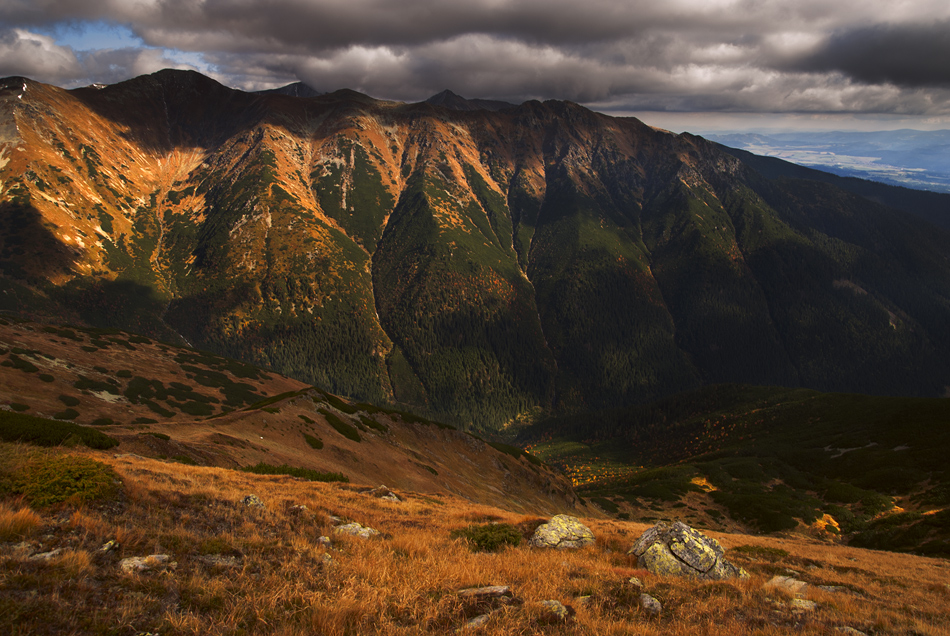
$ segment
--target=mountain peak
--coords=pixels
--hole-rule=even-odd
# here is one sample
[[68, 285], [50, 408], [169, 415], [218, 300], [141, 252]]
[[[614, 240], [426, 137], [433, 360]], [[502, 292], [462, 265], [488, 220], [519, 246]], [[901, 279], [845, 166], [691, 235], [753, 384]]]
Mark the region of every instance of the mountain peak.
[[447, 108], [452, 110], [465, 111], [485, 110], [496, 111], [505, 109], [517, 106], [511, 103], [497, 100], [473, 99], [467, 99], [459, 95], [448, 89], [446, 89], [441, 92], [425, 100], [426, 103]]
[[325, 94], [314, 89], [310, 86], [302, 82], [297, 82], [280, 87], [256, 92], [262, 94], [278, 94], [296, 97], [302, 97], [304, 98], [315, 97]]

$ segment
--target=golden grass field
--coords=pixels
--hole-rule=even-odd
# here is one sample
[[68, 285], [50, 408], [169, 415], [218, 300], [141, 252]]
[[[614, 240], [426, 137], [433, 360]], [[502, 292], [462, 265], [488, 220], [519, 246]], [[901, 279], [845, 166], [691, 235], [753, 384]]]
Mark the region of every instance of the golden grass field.
[[[452, 539], [451, 530], [492, 521], [529, 525], [535, 519], [448, 495], [400, 493], [404, 501], [393, 502], [358, 493], [364, 485], [308, 482], [284, 476], [260, 476], [222, 468], [190, 466], [134, 456], [78, 450], [45, 450], [3, 443], [0, 447], [0, 475], [8, 476], [66, 455], [93, 458], [113, 468], [121, 483], [116, 493], [82, 504], [74, 501], [32, 508], [23, 496], [4, 495], [0, 503], [0, 634], [36, 634], [272, 634], [276, 635], [439, 634], [661, 634], [668, 635], [834, 634], [846, 626], [868, 634], [950, 634], [950, 563], [941, 560], [850, 548], [801, 537], [762, 537], [708, 532], [725, 546], [728, 557], [751, 573], [749, 580], [717, 582], [656, 577], [639, 568], [626, 551], [648, 525], [595, 518], [584, 519], [597, 537], [596, 545], [577, 551], [540, 550], [522, 545], [494, 553], [473, 552], [464, 539]], [[509, 585], [517, 601], [496, 611], [479, 629], [465, 630], [467, 621], [485, 611], [459, 598], [459, 589], [489, 585]], [[794, 613], [788, 594], [763, 588], [768, 578], [791, 571], [810, 584], [804, 596], [818, 604], [814, 612]], [[177, 567], [136, 574], [121, 573], [121, 558], [168, 553]], [[369, 540], [332, 534], [330, 514], [377, 528], [383, 535]], [[658, 619], [641, 612], [626, 580], [635, 575], [664, 607]], [[539, 602], [558, 599], [575, 612], [567, 622], [550, 621]], [[262, 510], [243, 507], [242, 497], [256, 493], [267, 506]], [[56, 549], [62, 551], [44, 562], [29, 556]], [[234, 566], [215, 564], [208, 557], [233, 557]], [[109, 541], [118, 541], [118, 549], [104, 554], [100, 548]], [[322, 534], [333, 538], [330, 550], [317, 540]], [[824, 592], [818, 585], [842, 586], [847, 590]]]

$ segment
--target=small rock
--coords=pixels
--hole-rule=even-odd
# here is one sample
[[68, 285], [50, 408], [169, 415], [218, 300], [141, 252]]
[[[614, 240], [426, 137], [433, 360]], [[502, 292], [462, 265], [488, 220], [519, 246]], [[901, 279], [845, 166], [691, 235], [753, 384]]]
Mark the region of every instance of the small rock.
[[540, 602], [543, 612], [542, 621], [550, 623], [564, 623], [571, 619], [571, 610], [557, 600], [545, 600]]
[[239, 557], [227, 555], [205, 555], [198, 557], [198, 560], [203, 563], [210, 566], [216, 566], [228, 568], [232, 568], [241, 567], [242, 561]]
[[368, 539], [380, 535], [378, 531], [369, 527], [365, 527], [358, 523], [354, 522], [339, 526], [334, 529], [334, 533], [351, 535], [364, 539]]
[[369, 490], [361, 491], [361, 494], [364, 494], [394, 502], [400, 502], [401, 500], [393, 491], [384, 485], [380, 485], [379, 487]]
[[575, 517], [567, 515], [557, 515], [537, 528], [529, 543], [535, 547], [565, 549], [578, 548], [593, 544], [595, 539], [591, 530], [585, 526]]
[[642, 590], [644, 586], [640, 579], [636, 577], [631, 577], [627, 582], [627, 584], [632, 586], [638, 589], [638, 590]]
[[818, 588], [824, 591], [834, 593], [839, 593], [849, 591], [846, 587], [842, 586], [824, 585], [819, 585]]
[[814, 612], [817, 608], [817, 604], [813, 601], [798, 598], [794, 598], [790, 601], [789, 605], [793, 612]]
[[489, 612], [489, 613], [477, 616], [466, 623], [461, 629], [463, 630], [476, 629], [480, 627], [486, 623], [490, 620], [491, 616], [494, 612]]
[[254, 508], [265, 508], [265, 505], [259, 497], [255, 495], [252, 494], [245, 496], [242, 500], [243, 505], [247, 507]]
[[154, 554], [144, 557], [132, 557], [121, 560], [119, 564], [120, 570], [125, 573], [142, 573], [155, 570], [168, 569], [176, 569], [177, 563], [171, 561], [171, 556], [164, 554]]
[[290, 508], [291, 514], [300, 515], [309, 510], [306, 505], [295, 505]]
[[662, 611], [662, 605], [658, 600], [645, 593], [641, 593], [639, 598], [640, 606], [647, 615], [652, 617], [656, 617], [660, 615]]
[[328, 515], [328, 520], [330, 524], [335, 526], [340, 525], [344, 523], [344, 519], [340, 517], [333, 515]]
[[120, 547], [118, 542], [115, 540], [110, 540], [102, 546], [99, 550], [99, 552], [104, 553], [108, 553], [116, 550]]
[[47, 552], [35, 554], [29, 557], [30, 560], [35, 561], [48, 561], [54, 558], [59, 555], [63, 551], [60, 549], [54, 549], [54, 550]]
[[585, 605], [591, 601], [592, 597], [591, 595], [585, 595], [579, 596], [574, 598], [574, 603], [578, 605]]
[[459, 591], [458, 594], [461, 598], [479, 601], [484, 600], [507, 598], [511, 598], [513, 595], [509, 586], [487, 586], [478, 588], [467, 588]]
[[793, 594], [798, 595], [803, 593], [808, 584], [804, 582], [788, 576], [779, 576], [777, 575], [764, 584], [764, 587], [769, 588], [776, 588], [786, 590]]
[[316, 543], [325, 547], [328, 548], [332, 547], [332, 542], [330, 538], [326, 536], [320, 536], [316, 539]]

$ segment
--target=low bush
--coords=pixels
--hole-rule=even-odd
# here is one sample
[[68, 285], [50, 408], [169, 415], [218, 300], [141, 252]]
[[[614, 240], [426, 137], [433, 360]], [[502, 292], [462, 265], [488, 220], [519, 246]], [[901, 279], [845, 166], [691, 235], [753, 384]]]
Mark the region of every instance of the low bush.
[[361, 438], [356, 428], [345, 422], [334, 414], [324, 409], [320, 409], [319, 411], [333, 428], [343, 436], [356, 442], [362, 442]]
[[103, 450], [111, 448], [118, 445], [118, 441], [104, 434], [99, 431], [67, 422], [52, 420], [21, 414], [0, 411], [0, 439], [12, 442], [16, 441], [30, 443], [42, 446], [56, 446], [62, 444], [68, 439], [72, 438], [76, 439], [88, 447]]
[[473, 551], [484, 552], [497, 552], [510, 545], [514, 547], [519, 546], [523, 538], [521, 532], [515, 526], [505, 523], [490, 523], [488, 524], [474, 524], [462, 529], [452, 530], [450, 537], [455, 538], [465, 538]]
[[14, 474], [13, 485], [14, 492], [22, 495], [32, 505], [40, 507], [48, 506], [67, 501], [78, 503], [85, 503], [110, 499], [118, 493], [118, 475], [107, 465], [91, 459], [66, 455], [54, 455], [33, 459]]
[[319, 450], [323, 448], [324, 444], [320, 438], [304, 433], [303, 435], [307, 443], [311, 448]]
[[324, 472], [286, 465], [276, 466], [261, 462], [256, 465], [242, 468], [243, 472], [265, 475], [286, 475], [304, 479], [309, 481], [328, 482], [349, 482], [349, 478], [340, 473]]

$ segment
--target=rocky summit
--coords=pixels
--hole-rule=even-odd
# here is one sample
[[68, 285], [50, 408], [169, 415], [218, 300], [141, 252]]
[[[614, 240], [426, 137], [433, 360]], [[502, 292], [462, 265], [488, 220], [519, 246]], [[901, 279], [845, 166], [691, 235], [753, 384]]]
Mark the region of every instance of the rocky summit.
[[950, 384], [950, 236], [920, 218], [828, 184], [771, 170], [768, 175], [703, 138], [657, 130], [633, 118], [613, 118], [561, 101], [495, 105], [450, 96], [415, 104], [382, 101], [348, 90], [319, 95], [236, 92], [194, 72], [168, 70], [109, 86], [64, 90], [19, 77], [0, 80], [0, 310], [80, 325], [123, 329], [245, 360], [341, 395], [417, 406], [459, 424], [492, 427], [541, 411], [567, 412], [640, 403], [707, 384], [731, 382], [893, 395], [940, 396]]

